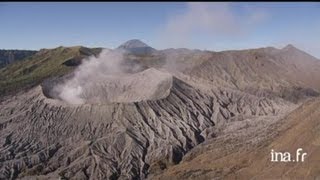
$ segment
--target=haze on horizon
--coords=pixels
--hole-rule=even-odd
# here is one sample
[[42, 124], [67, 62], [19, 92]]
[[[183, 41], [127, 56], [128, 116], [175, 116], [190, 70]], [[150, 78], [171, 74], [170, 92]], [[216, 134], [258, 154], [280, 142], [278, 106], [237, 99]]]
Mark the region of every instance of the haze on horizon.
[[97, 2], [93, 3], [85, 2], [32, 2], [26, 3], [20, 2], [6, 3], [0, 3], [0, 19], [2, 23], [0, 33], [0, 49], [27, 49], [38, 50], [42, 48], [54, 48], [58, 46], [72, 46], [81, 45], [91, 47], [99, 47], [114, 48], [130, 39], [140, 39], [156, 49], [175, 48], [185, 48], [217, 51], [235, 49], [244, 49], [270, 46], [281, 48], [288, 44], [292, 44], [320, 59], [320, 35], [320, 3], [316, 2], [301, 3], [297, 2], [250, 3], [246, 2], [209, 2], [205, 3], [189, 2], [170, 3], [150, 2], [123, 2], [119, 3], [111, 2]]

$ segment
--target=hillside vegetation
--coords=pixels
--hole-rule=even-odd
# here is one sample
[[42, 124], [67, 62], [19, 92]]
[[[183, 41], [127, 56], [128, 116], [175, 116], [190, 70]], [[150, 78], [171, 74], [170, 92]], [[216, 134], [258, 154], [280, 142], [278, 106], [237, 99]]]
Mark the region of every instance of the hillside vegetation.
[[60, 47], [53, 49], [43, 49], [38, 52], [25, 60], [13, 63], [4, 68], [0, 69], [0, 94], [3, 95], [13, 94], [21, 90], [27, 89], [36, 85], [40, 83], [45, 79], [51, 77], [55, 77], [67, 74], [73, 70], [76, 66], [80, 64], [81, 60], [86, 57], [93, 55], [97, 55], [102, 50], [99, 48], [94, 48], [92, 49], [79, 46], [73, 47]]

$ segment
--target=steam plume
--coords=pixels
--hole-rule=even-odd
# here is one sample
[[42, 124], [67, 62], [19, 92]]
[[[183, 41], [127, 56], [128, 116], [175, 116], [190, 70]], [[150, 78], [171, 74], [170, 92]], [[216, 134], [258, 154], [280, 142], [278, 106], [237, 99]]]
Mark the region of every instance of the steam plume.
[[[61, 99], [71, 104], [82, 104], [86, 102], [85, 96], [87, 91], [93, 88], [95, 88], [98, 83], [100, 83], [105, 79], [113, 75], [117, 75], [126, 73], [126, 67], [124, 61], [124, 50], [111, 50], [105, 49], [99, 54], [98, 58], [93, 56], [86, 59], [82, 63], [75, 72], [74, 77], [64, 83], [59, 85], [54, 88], [54, 90], [58, 95]], [[138, 70], [140, 65], [134, 64], [130, 66], [134, 70]]]

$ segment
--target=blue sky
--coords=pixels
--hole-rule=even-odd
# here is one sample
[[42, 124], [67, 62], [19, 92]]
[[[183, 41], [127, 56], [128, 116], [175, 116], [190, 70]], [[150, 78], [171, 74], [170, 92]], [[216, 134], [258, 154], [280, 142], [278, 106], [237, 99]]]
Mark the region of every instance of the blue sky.
[[181, 2], [177, 3], [145, 2], [134, 3], [124, 2], [118, 3], [104, 2], [88, 3], [61, 2], [25, 3], [19, 2], [11, 3], [0, 3], [0, 49], [29, 49], [52, 48], [59, 46], [70, 46], [81, 45], [91, 47], [102, 47], [113, 48], [130, 39], [138, 38], [157, 49], [184, 47], [194, 49], [203, 49], [217, 51], [229, 49], [243, 49], [270, 46], [281, 48], [290, 43], [320, 58], [320, 3], [315, 2], [303, 3], [299, 2], [283, 3], [244, 3], [187, 3]]

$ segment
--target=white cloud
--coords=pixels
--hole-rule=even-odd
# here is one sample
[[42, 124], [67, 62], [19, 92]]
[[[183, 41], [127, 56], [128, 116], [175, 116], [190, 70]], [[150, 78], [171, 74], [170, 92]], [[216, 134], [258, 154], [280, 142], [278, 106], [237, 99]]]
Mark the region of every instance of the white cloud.
[[225, 37], [229, 38], [245, 36], [249, 34], [251, 29], [253, 29], [258, 23], [262, 22], [268, 18], [268, 14], [261, 9], [240, 7], [244, 10], [243, 14], [236, 13], [232, 7], [232, 3], [218, 2], [212, 3], [190, 2], [187, 5], [187, 10], [181, 13], [170, 16], [165, 26], [161, 31], [160, 36], [161, 45], [165, 47], [185, 47], [192, 46], [192, 39], [196, 39], [199, 36], [207, 35], [209, 40], [213, 41], [218, 37]]

